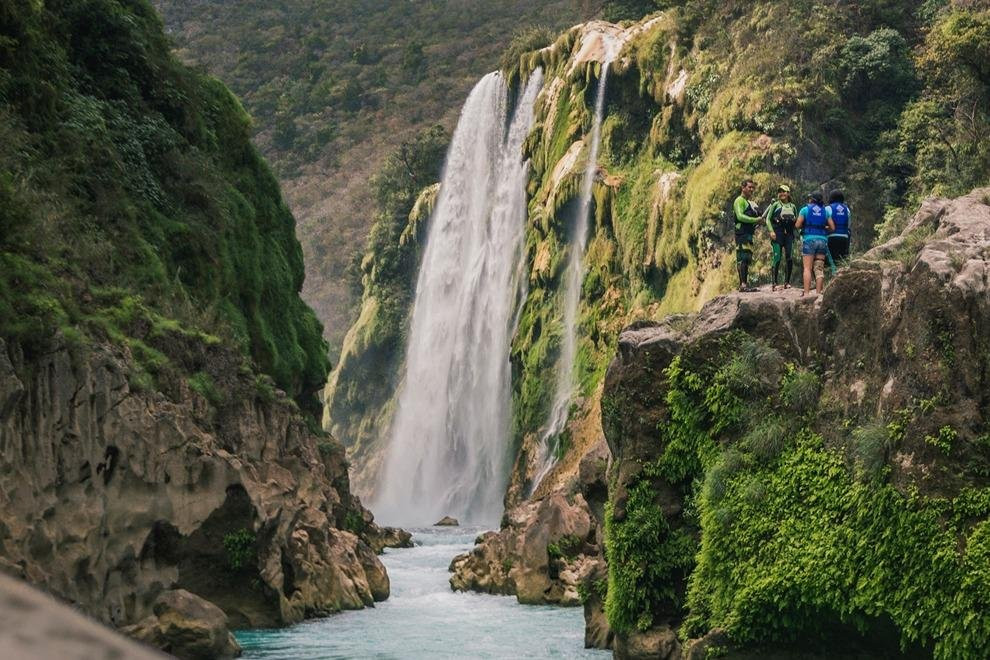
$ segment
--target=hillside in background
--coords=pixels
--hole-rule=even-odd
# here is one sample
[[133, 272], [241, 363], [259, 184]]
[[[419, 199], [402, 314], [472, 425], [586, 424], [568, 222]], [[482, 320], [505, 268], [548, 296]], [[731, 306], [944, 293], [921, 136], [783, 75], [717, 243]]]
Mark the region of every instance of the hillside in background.
[[390, 152], [425, 128], [438, 123], [451, 130], [459, 107], [479, 75], [494, 69], [512, 36], [538, 24], [557, 31], [592, 15], [600, 3], [572, 0], [537, 3], [523, 1], [437, 0], [396, 4], [387, 0], [293, 0], [277, 3], [249, 0], [233, 3], [216, 0], [154, 0], [181, 59], [203, 68], [220, 78], [241, 98], [254, 121], [254, 140], [273, 166], [296, 218], [307, 270], [303, 294], [324, 324], [333, 355], [339, 348], [361, 285], [347, 275], [348, 267], [363, 255], [374, 203], [371, 181]]

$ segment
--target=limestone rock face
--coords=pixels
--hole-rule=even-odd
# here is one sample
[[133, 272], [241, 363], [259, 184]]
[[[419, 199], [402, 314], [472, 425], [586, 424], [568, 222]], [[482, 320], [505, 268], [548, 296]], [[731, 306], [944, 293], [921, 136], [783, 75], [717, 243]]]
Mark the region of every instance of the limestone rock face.
[[479, 536], [472, 551], [455, 557], [450, 566], [452, 589], [517, 596], [519, 602], [530, 604], [583, 605], [589, 614], [586, 641], [587, 646], [608, 648], [611, 641], [599, 590], [607, 575], [602, 553], [602, 528], [605, 493], [605, 456], [607, 451], [602, 440], [602, 446], [588, 453], [565, 486], [510, 508], [505, 514], [499, 532], [491, 531]]
[[228, 628], [226, 615], [216, 606], [184, 590], [168, 590], [160, 595], [153, 607], [153, 614], [140, 622], [122, 630], [127, 634], [143, 642], [161, 649], [179, 658], [191, 660], [204, 660], [239, 657], [241, 649]]
[[0, 342], [0, 554], [7, 570], [70, 602], [100, 620], [120, 627], [133, 624], [152, 615], [161, 594], [181, 588], [214, 604], [228, 616], [232, 627], [279, 626], [310, 616], [366, 606], [389, 595], [388, 577], [374, 550], [403, 540], [399, 532], [380, 530], [350, 491], [343, 450], [333, 438], [314, 436], [283, 393], [259, 393], [254, 376], [238, 372], [239, 357], [219, 348], [203, 357], [223, 382], [226, 400], [212, 405], [182, 382], [168, 395], [134, 388], [129, 379], [132, 361], [125, 348], [95, 347], [81, 356], [58, 344], [45, 355], [24, 356], [18, 347]]
[[680, 660], [682, 656], [680, 644], [675, 631], [669, 625], [663, 625], [644, 632], [638, 632], [616, 638], [613, 657], [617, 660]]

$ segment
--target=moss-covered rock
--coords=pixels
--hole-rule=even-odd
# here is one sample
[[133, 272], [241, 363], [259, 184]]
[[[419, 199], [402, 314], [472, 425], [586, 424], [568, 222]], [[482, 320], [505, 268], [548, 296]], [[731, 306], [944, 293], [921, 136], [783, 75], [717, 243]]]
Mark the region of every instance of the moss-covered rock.
[[821, 299], [802, 298], [796, 293], [733, 294], [710, 301], [699, 314], [627, 329], [608, 373], [603, 400], [603, 425], [613, 454], [606, 531], [609, 584], [606, 611], [619, 638], [633, 639], [658, 627], [677, 625], [684, 640], [720, 628], [736, 648], [920, 655], [943, 658], [980, 657], [988, 629], [986, 531], [990, 505], [990, 446], [986, 441], [990, 415], [985, 395], [990, 363], [986, 340], [990, 319], [986, 283], [990, 219], [986, 188], [958, 200], [927, 202], [902, 235], [870, 252], [831, 282]]

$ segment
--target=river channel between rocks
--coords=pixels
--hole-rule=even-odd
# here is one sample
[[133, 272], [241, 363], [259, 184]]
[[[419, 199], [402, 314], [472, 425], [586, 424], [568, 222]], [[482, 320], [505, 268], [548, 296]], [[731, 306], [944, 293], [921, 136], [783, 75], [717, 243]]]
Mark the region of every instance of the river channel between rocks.
[[520, 605], [514, 597], [451, 592], [447, 567], [454, 556], [470, 550], [476, 536], [483, 528], [413, 528], [414, 549], [387, 549], [382, 557], [391, 581], [391, 597], [372, 609], [346, 612], [282, 629], [239, 631], [235, 634], [244, 651], [244, 658], [286, 659], [403, 658], [608, 658], [611, 653], [583, 648], [584, 625], [582, 609]]

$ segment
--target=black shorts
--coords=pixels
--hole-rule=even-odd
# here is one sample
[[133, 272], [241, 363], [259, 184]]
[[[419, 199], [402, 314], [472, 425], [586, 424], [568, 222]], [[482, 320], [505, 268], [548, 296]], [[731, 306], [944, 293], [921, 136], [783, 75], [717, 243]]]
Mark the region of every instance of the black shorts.
[[794, 225], [790, 226], [774, 224], [772, 226], [775, 237], [772, 241], [783, 247], [791, 247], [793, 243], [795, 232]]
[[835, 261], [844, 260], [848, 258], [849, 254], [849, 238], [846, 236], [828, 236], [828, 248], [834, 262]]

